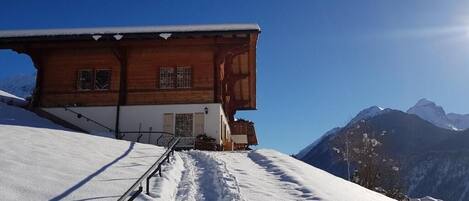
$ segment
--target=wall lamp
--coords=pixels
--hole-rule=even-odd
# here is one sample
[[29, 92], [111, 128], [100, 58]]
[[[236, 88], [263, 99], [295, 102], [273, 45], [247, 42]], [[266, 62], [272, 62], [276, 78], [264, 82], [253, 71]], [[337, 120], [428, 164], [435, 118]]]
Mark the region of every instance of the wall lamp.
[[208, 108], [206, 107], [204, 108], [205, 114], [208, 114]]

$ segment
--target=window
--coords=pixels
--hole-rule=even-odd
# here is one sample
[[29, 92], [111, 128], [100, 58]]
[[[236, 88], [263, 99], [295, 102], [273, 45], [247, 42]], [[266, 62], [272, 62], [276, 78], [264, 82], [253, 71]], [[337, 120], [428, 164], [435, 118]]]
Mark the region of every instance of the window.
[[92, 85], [93, 77], [93, 71], [91, 70], [80, 70], [78, 73], [78, 86], [77, 86], [79, 90], [92, 90], [93, 84]]
[[160, 80], [159, 84], [160, 89], [172, 89], [176, 88], [181, 89], [191, 88], [192, 86], [192, 68], [189, 66], [186, 66], [182, 67], [175, 67], [177, 68], [169, 67], [161, 67], [160, 70]]
[[188, 137], [192, 137], [193, 135], [193, 114], [176, 114], [175, 121], [175, 134], [178, 136]]
[[110, 89], [111, 79], [111, 70], [96, 70], [95, 75], [95, 89], [98, 90], [108, 90]]
[[192, 67], [178, 67], [176, 68], [177, 72], [177, 76], [176, 74], [177, 80], [177, 88], [191, 88], [192, 75], [191, 68]]
[[163, 89], [169, 89], [174, 88], [174, 68], [168, 67], [161, 67], [160, 70], [160, 88]]

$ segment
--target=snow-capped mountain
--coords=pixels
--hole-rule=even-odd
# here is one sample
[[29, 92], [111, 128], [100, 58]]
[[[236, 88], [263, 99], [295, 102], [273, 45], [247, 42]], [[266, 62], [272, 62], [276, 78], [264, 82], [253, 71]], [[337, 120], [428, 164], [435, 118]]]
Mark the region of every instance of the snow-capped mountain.
[[0, 80], [0, 90], [2, 90], [9, 93], [19, 97], [26, 98], [32, 95], [32, 93], [35, 87], [35, 81], [36, 77], [35, 73], [30, 75], [14, 75]]
[[378, 106], [372, 106], [370, 107], [365, 109], [361, 111], [351, 120], [349, 124], [352, 124], [358, 122], [358, 121], [366, 119], [371, 118], [384, 112], [388, 111], [388, 110]]
[[463, 130], [469, 128], [469, 115], [464, 115], [452, 113], [448, 115], [441, 106], [435, 104], [435, 103], [424, 98], [420, 100], [412, 107], [407, 110], [407, 113], [414, 114], [427, 121], [439, 127], [447, 129], [456, 130]]
[[[359, 112], [347, 125], [350, 125], [357, 122], [361, 120], [365, 120], [373, 117], [377, 115], [387, 112], [392, 110], [387, 108], [386, 109], [378, 106], [372, 106], [370, 107], [365, 109]], [[316, 146], [325, 139], [329, 137], [332, 137], [340, 131], [343, 127], [336, 127], [332, 129], [323, 134], [323, 135], [305, 148], [301, 150], [297, 155], [296, 153], [296, 157], [301, 158], [302, 158], [307, 154]]]
[[446, 114], [443, 108], [428, 100], [422, 99], [406, 112], [390, 109], [384, 109], [374, 106], [361, 111], [346, 126], [332, 130], [301, 151], [296, 157], [305, 162], [343, 178], [347, 178], [347, 165], [334, 148], [339, 145], [344, 144], [344, 138], [339, 136], [349, 133], [359, 124], [361, 120], [366, 120], [366, 124], [369, 128], [366, 133], [386, 133], [382, 138], [382, 143], [385, 151], [384, 155], [391, 156], [400, 163], [400, 176], [406, 191], [411, 197], [418, 197], [431, 196], [449, 201], [469, 200], [469, 175], [469, 143], [469, 130], [465, 130], [469, 124], [468, 115], [454, 114], [455, 113]]
[[469, 114], [464, 114], [448, 113], [446, 116], [452, 123], [455, 127], [461, 129], [465, 129], [469, 128]]
[[305, 148], [303, 149], [297, 154], [296, 155], [297, 158], [303, 158], [307, 154], [316, 146], [326, 138], [333, 135], [337, 134], [342, 128], [341, 127], [337, 127], [328, 131], [319, 138]]

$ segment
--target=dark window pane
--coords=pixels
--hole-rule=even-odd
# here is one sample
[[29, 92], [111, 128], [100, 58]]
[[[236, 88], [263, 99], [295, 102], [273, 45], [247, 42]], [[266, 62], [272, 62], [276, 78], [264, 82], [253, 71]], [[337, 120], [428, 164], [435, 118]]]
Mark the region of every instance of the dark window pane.
[[78, 89], [81, 90], [91, 90], [92, 88], [92, 82], [93, 74], [91, 70], [80, 70], [78, 74]]
[[161, 67], [160, 70], [160, 88], [163, 89], [169, 89], [174, 88], [174, 68], [168, 67]]
[[177, 80], [177, 88], [191, 88], [191, 87], [192, 79], [191, 81], [192, 75], [192, 71], [191, 67], [177, 67], [177, 76], [176, 74]]
[[96, 70], [95, 79], [95, 89], [100, 90], [108, 90], [110, 89], [111, 77], [111, 71], [109, 70]]
[[188, 137], [192, 137], [193, 129], [193, 114], [176, 114], [175, 123], [175, 134], [178, 136]]

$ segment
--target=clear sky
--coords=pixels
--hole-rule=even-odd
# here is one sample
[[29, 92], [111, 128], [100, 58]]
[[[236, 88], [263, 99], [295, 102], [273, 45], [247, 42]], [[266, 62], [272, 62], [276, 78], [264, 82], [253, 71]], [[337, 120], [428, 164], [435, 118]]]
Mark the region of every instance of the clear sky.
[[[241, 1], [199, 0], [97, 1], [93, 0], [67, 1], [40, 1], [2, 0], [0, 7], [0, 29], [22, 29], [115, 26], [226, 23], [258, 23], [262, 29], [257, 53], [258, 81], [258, 111], [242, 112], [239, 116], [254, 120], [261, 146], [277, 149], [286, 153], [295, 153], [333, 127], [343, 125], [362, 109], [374, 105], [405, 110], [423, 96], [443, 106], [447, 112], [469, 113], [469, 1], [408, 0], [396, 1], [373, 0], [365, 1], [319, 0], [261, 1], [247, 0]], [[0, 77], [34, 71], [28, 58], [6, 51], [0, 51]]]

